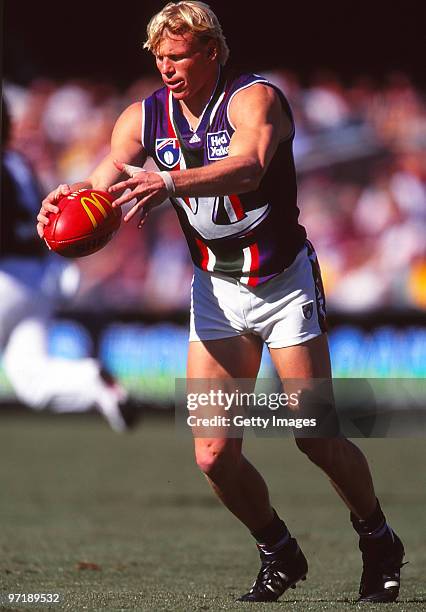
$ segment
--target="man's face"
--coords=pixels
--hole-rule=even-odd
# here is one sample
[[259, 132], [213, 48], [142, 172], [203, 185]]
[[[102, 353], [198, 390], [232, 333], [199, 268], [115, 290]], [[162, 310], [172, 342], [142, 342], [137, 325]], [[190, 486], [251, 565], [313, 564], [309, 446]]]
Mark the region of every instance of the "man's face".
[[175, 35], [166, 30], [160, 43], [156, 56], [156, 65], [161, 74], [164, 83], [171, 90], [174, 97], [180, 100], [188, 100], [200, 91], [217, 69], [217, 64], [215, 60], [215, 48], [208, 44], [202, 42], [191, 34]]

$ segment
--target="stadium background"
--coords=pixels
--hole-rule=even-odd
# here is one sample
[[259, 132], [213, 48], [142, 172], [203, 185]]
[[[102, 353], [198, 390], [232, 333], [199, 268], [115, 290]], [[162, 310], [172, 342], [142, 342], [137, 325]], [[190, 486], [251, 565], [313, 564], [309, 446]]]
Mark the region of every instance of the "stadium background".
[[[297, 131], [295, 146], [301, 215], [320, 257], [328, 298], [332, 355], [335, 377], [425, 377], [426, 368], [426, 232], [425, 149], [426, 135], [421, 3], [415, 0], [387, 3], [266, 3], [260, 14], [253, 5], [239, 2], [210, 2], [221, 21], [235, 62], [242, 67], [260, 72], [281, 86], [294, 109]], [[95, 520], [121, 531], [116, 517], [121, 507], [111, 494], [112, 489], [146, 510], [144, 544], [153, 547], [156, 531], [178, 528], [170, 513], [189, 513], [193, 521], [192, 547], [202, 538], [202, 522], [196, 513], [201, 508], [218, 531], [226, 518], [195, 485], [188, 485], [189, 453], [162, 423], [147, 423], [131, 441], [118, 440], [85, 416], [73, 419], [27, 416], [24, 426], [9, 410], [4, 410], [2, 443], [15, 468], [1, 470], [3, 486], [12, 493], [3, 505], [4, 516], [15, 518], [5, 532], [8, 548], [14, 533], [34, 570], [43, 562], [53, 589], [57, 563], [75, 563], [72, 538], [64, 536], [76, 515], [80, 521], [84, 510], [89, 518], [78, 527], [83, 559], [113, 558], [115, 565], [106, 578], [114, 591], [122, 557], [127, 559], [132, 588], [138, 589], [138, 552], [130, 542], [132, 517], [121, 553], [107, 547], [96, 534]], [[142, 48], [145, 24], [162, 2], [127, 0], [122, 10], [96, 0], [64, 4], [3, 0], [3, 89], [15, 119], [14, 145], [31, 159], [45, 193], [62, 181], [74, 181], [84, 176], [106, 149], [114, 119], [127, 104], [146, 95], [159, 84], [151, 58]], [[52, 353], [72, 358], [95, 354], [137, 395], [151, 406], [167, 409], [173, 401], [175, 376], [184, 376], [191, 265], [173, 211], [164, 205], [140, 232], [130, 223], [101, 253], [78, 261], [82, 282], [76, 297], [58, 314], [50, 335]], [[414, 476], [421, 446], [379, 441], [369, 448], [393, 513], [408, 525], [420, 519], [422, 495]], [[302, 466], [289, 483], [295, 516], [304, 503], [299, 482], [304, 478], [311, 483], [312, 501], [324, 531], [335, 501], [316, 488], [315, 476]], [[100, 609], [106, 580], [64, 569], [64, 583], [80, 594], [94, 589]], [[173, 479], [173, 491], [161, 489], [165, 477], [156, 460], [159, 445], [166, 444], [183, 472]], [[70, 476], [70, 485], [47, 510], [54, 496], [50, 487], [60, 485], [50, 457], [38, 447], [41, 438]], [[141, 478], [145, 458], [129, 467], [141, 447], [154, 467], [145, 485], [149, 498], [139, 499], [134, 483]], [[279, 471], [274, 468], [276, 445], [265, 453], [255, 440], [251, 449], [269, 469], [276, 489], [279, 485]], [[410, 503], [406, 506], [391, 492], [393, 480], [386, 477], [389, 464], [402, 479], [410, 474], [403, 488]], [[28, 586], [36, 582], [12, 555], [10, 578]], [[49, 534], [49, 516], [62, 543], [57, 556], [39, 543]], [[180, 609], [173, 598], [156, 601], [148, 582], [146, 609]], [[243, 549], [243, 533], [218, 535], [221, 559], [231, 538], [235, 550]], [[6, 379], [0, 374], [1, 406], [8, 407], [13, 396]], [[96, 500], [108, 499], [103, 516], [84, 497], [94, 491]], [[178, 571], [166, 583], [178, 593], [186, 577]], [[422, 609], [413, 577], [410, 610]], [[183, 550], [173, 550], [175, 569], [188, 562]], [[43, 509], [45, 523], [27, 532], [31, 516], [40, 516]], [[203, 605], [196, 584], [192, 585], [193, 609]], [[14, 484], [18, 482], [30, 492], [37, 482], [37, 493], [27, 496]], [[270, 362], [265, 354], [261, 373], [270, 375]], [[420, 546], [413, 532], [411, 545], [415, 555]], [[286, 460], [293, 461], [291, 451], [285, 450]], [[158, 518], [149, 517], [159, 504]], [[314, 539], [310, 546], [327, 547]]]
[[[414, 16], [419, 2], [394, 3], [383, 12], [380, 3], [369, 7], [353, 3], [338, 7], [330, 2], [305, 10], [296, 6], [287, 7], [288, 14], [277, 19], [278, 3], [272, 3], [259, 25], [255, 12], [233, 3], [216, 2], [214, 7], [223, 23], [235, 64], [262, 72], [283, 88], [294, 110], [297, 127], [295, 145], [301, 217], [318, 252], [323, 271], [331, 323], [331, 344], [335, 376], [401, 377], [426, 375], [426, 303], [424, 147], [426, 134], [422, 89], [424, 84], [419, 23]], [[103, 6], [100, 17], [99, 2], [77, 3], [61, 8], [60, 16], [51, 2], [25, 5], [17, 1], [5, 1], [4, 56], [5, 93], [16, 119], [14, 145], [30, 157], [45, 193], [62, 181], [81, 180], [105, 152], [115, 118], [127, 104], [148, 94], [159, 82], [150, 55], [141, 48], [146, 20], [162, 4], [157, 2], [127, 2], [123, 13]], [[54, 353], [73, 358], [95, 353], [136, 393], [149, 402], [170, 402], [173, 398], [175, 375], [184, 376], [191, 263], [173, 209], [164, 205], [141, 233], [131, 223], [99, 254], [79, 261], [82, 284], [73, 302], [67, 304], [52, 332], [51, 348]], [[263, 375], [272, 372], [265, 353]]]

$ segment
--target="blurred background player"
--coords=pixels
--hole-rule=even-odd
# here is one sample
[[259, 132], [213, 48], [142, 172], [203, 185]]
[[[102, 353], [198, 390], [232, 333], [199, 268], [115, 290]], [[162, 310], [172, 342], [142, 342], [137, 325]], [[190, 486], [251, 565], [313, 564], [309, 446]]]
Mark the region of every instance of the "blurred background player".
[[12, 126], [6, 104], [3, 100], [2, 111], [1, 205], [0, 278], [0, 351], [5, 372], [19, 400], [27, 406], [35, 410], [49, 409], [57, 413], [82, 412], [95, 408], [103, 415], [114, 430], [123, 432], [136, 422], [138, 409], [136, 405], [122, 386], [107, 373], [95, 359], [89, 358], [75, 360], [55, 358], [48, 354], [48, 329], [54, 310], [77, 289], [79, 273], [75, 265], [47, 251], [45, 244], [39, 240], [34, 229], [34, 217], [39, 206], [40, 193], [37, 180], [30, 165], [24, 155], [7, 147]]

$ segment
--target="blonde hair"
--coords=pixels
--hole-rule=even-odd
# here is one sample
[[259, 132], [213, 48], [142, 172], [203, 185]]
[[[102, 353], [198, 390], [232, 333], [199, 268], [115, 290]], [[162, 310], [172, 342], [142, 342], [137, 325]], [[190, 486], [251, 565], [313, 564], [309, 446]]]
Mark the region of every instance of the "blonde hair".
[[216, 16], [206, 3], [194, 0], [185, 0], [178, 2], [170, 2], [158, 13], [152, 17], [147, 27], [147, 32], [148, 38], [143, 47], [148, 49], [155, 54], [158, 49], [165, 28], [174, 34], [180, 34], [190, 33], [200, 39], [209, 38], [214, 39], [217, 44], [218, 59], [221, 65], [225, 64], [229, 55], [229, 49], [222, 31], [221, 26]]

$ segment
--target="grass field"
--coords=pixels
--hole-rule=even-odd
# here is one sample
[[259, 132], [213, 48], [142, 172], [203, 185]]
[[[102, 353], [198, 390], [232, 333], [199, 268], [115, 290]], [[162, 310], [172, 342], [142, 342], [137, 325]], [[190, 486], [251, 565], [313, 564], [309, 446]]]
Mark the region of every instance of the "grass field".
[[[216, 502], [192, 461], [192, 440], [176, 433], [171, 420], [146, 418], [133, 434], [122, 436], [112, 433], [95, 414], [76, 417], [8, 413], [0, 414], [0, 591], [4, 594], [0, 610], [46, 610], [49, 605], [9, 605], [6, 593], [60, 593], [60, 603], [52, 605], [53, 610], [125, 610], [180, 611], [253, 610], [253, 604], [234, 603], [236, 598], [250, 586], [258, 569], [257, 553], [244, 528]], [[308, 580], [274, 604], [256, 604], [254, 609], [308, 611], [353, 609], [360, 575], [360, 558], [355, 537], [346, 512], [321, 473], [298, 452], [290, 439], [257, 439], [249, 435], [245, 451], [268, 478], [274, 503], [300, 542], [311, 564]], [[424, 510], [426, 497], [424, 470], [426, 451], [423, 439], [399, 440], [364, 440], [359, 443], [368, 454], [377, 484], [377, 490], [390, 520], [405, 541], [409, 563], [403, 571], [404, 580], [399, 603], [386, 606], [387, 611], [398, 610], [406, 612], [426, 610], [424, 582], [425, 541]]]

